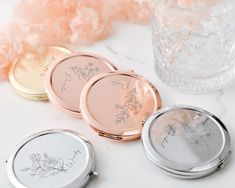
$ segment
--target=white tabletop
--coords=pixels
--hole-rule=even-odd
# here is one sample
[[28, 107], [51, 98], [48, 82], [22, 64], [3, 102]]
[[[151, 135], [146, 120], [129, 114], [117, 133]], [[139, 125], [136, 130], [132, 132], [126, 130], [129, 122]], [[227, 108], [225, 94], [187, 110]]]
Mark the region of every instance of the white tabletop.
[[[38, 102], [25, 99], [16, 94], [9, 83], [1, 80], [0, 83], [0, 170], [0, 188], [12, 188], [7, 178], [5, 161], [15, 146], [23, 139], [31, 134], [42, 130], [54, 128], [64, 128], [74, 130], [83, 134], [93, 143], [95, 149], [97, 161], [97, 170], [100, 174], [99, 178], [88, 184], [89, 188], [117, 188], [121, 187], [150, 188], [154, 187], [175, 188], [187, 188], [210, 187], [217, 188], [225, 186], [227, 187], [235, 184], [235, 161], [232, 159], [225, 168], [206, 178], [195, 180], [183, 180], [177, 179], [165, 174], [162, 170], [156, 167], [145, 155], [140, 141], [135, 141], [127, 143], [120, 143], [99, 137], [88, 125], [81, 120], [71, 117], [67, 114], [59, 110], [53, 105], [48, 102]], [[163, 101], [163, 106], [179, 104], [189, 104], [201, 107], [219, 116], [226, 125], [230, 133], [232, 142], [232, 147], [234, 150], [235, 124], [234, 126], [235, 88], [235, 82], [228, 87], [224, 89], [214, 93], [203, 95], [189, 95], [178, 92], [169, 88], [160, 82], [154, 71], [154, 63], [151, 39], [151, 34], [149, 26], [142, 26], [131, 24], [120, 23], [114, 25], [114, 30], [111, 36], [107, 39], [82, 50], [99, 54], [109, 59], [114, 63], [122, 70], [133, 70], [137, 73], [144, 76], [152, 82], [160, 91]], [[11, 2], [0, 0], [0, 23], [4, 21], [8, 13]]]

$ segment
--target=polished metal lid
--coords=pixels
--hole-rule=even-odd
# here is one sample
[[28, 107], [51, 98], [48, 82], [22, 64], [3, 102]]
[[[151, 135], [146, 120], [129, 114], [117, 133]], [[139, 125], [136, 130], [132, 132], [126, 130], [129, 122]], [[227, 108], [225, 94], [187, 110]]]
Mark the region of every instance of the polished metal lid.
[[49, 99], [52, 103], [56, 105], [63, 110], [76, 117], [81, 117], [80, 102], [80, 95], [83, 88], [86, 83], [91, 79], [99, 74], [113, 71], [117, 69], [110, 61], [105, 58], [95, 54], [89, 53], [75, 53], [77, 54], [72, 54], [51, 64], [47, 72], [45, 82], [46, 89]]
[[83, 187], [87, 183], [91, 176], [95, 176], [98, 174], [94, 172], [95, 164], [95, 159], [93, 147], [88, 140], [78, 133], [68, 130], [50, 130], [38, 133], [28, 138], [20, 145], [17, 148], [10, 157], [7, 163], [8, 176], [11, 183], [14, 187], [21, 188], [54, 188], [52, 187], [61, 188], [74, 188]]
[[11, 84], [18, 94], [29, 99], [36, 100], [47, 100], [48, 98], [45, 89], [44, 81], [44, 77], [47, 71], [49, 65], [55, 62], [59, 59], [71, 53], [71, 51], [65, 48], [57, 46], [45, 46], [25, 51], [19, 59], [14, 63], [12, 65], [9, 72], [9, 80]]
[[161, 98], [159, 92], [151, 83], [141, 76], [133, 73], [134, 72], [128, 72], [114, 71], [114, 72], [99, 74], [101, 75], [95, 77], [86, 84], [81, 94], [81, 110], [84, 120], [101, 136], [120, 141], [128, 141], [140, 138], [143, 127], [143, 121], [153, 113], [157, 111], [161, 106]]
[[143, 146], [147, 155], [156, 165], [172, 175], [182, 178], [199, 178], [210, 174], [220, 168], [224, 166], [225, 162], [231, 157], [230, 141], [230, 137], [226, 128], [222, 122], [214, 115], [202, 109], [190, 106], [174, 106], [172, 107], [168, 107], [160, 110], [149, 118], [145, 123], [142, 135]]

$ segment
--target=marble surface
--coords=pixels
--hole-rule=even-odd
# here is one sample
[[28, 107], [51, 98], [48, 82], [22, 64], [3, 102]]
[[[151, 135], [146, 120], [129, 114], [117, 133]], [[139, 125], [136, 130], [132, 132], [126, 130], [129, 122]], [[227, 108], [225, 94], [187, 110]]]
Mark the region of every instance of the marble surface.
[[[5, 163], [7, 158], [16, 145], [23, 139], [31, 134], [45, 129], [64, 128], [74, 130], [86, 135], [94, 145], [97, 159], [97, 170], [100, 174], [100, 177], [90, 182], [87, 187], [92, 188], [109, 188], [128, 187], [143, 188], [141, 187], [187, 188], [210, 187], [217, 188], [225, 186], [227, 187], [235, 184], [234, 171], [235, 173], [235, 160], [232, 158], [225, 168], [206, 178], [195, 180], [185, 180], [177, 179], [165, 174], [162, 170], [156, 167], [144, 154], [140, 140], [127, 143], [120, 143], [99, 137], [88, 125], [81, 120], [71, 117], [48, 102], [41, 102], [31, 101], [18, 96], [8, 82], [1, 80], [0, 83], [0, 147], [0, 188], [11, 188], [6, 172]], [[97, 43], [89, 47], [77, 50], [92, 52], [99, 54], [109, 59], [114, 63], [122, 70], [133, 70], [137, 73], [144, 76], [152, 82], [159, 90], [161, 94], [163, 102], [163, 106], [168, 106], [178, 104], [187, 104], [201, 107], [219, 116], [226, 125], [231, 135], [232, 147], [234, 150], [235, 127], [234, 123], [235, 113], [234, 109], [235, 105], [235, 82], [226, 88], [217, 92], [204, 95], [190, 95], [181, 93], [171, 89], [161, 83], [154, 71], [154, 64], [150, 28], [147, 26], [142, 26], [131, 24], [120, 23], [114, 25], [114, 30], [112, 35], [107, 39]], [[1, 14], [8, 15], [7, 6]], [[7, 1], [1, 1], [0, 6], [7, 5]], [[3, 23], [4, 16], [0, 18]]]

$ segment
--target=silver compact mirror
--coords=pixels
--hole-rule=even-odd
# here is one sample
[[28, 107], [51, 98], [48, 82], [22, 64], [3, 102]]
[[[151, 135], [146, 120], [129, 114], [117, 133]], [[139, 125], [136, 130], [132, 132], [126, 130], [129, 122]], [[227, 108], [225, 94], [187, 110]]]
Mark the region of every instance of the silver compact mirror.
[[60, 188], [76, 188], [85, 186], [91, 176], [95, 176], [98, 174], [94, 172], [95, 164], [95, 157], [93, 148], [90, 142], [80, 134], [76, 132], [68, 130], [50, 130], [38, 133], [26, 139], [14, 152], [10, 157], [7, 163], [8, 176], [11, 183], [14, 187], [21, 188], [49, 188], [53, 187]]
[[231, 155], [230, 144], [230, 137], [226, 128], [222, 122], [214, 115], [200, 108], [189, 106], [175, 106], [169, 107], [160, 110], [151, 116], [145, 123], [142, 135], [143, 146], [146, 154], [157, 166], [169, 173], [177, 177], [190, 179], [203, 177], [208, 175], [215, 171], [224, 165]]

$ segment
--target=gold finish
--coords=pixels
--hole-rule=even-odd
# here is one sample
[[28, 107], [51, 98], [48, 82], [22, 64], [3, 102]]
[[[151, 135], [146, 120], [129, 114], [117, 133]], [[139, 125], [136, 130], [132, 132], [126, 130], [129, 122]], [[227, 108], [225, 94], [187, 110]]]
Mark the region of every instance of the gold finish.
[[47, 70], [49, 65], [71, 53], [71, 51], [62, 47], [52, 46], [48, 46], [46, 47], [42, 47], [35, 50], [29, 50], [24, 53], [12, 66], [9, 73], [9, 80], [10, 82], [17, 92], [17, 93], [26, 98], [34, 100], [46, 100], [48, 99], [47, 95], [45, 91], [44, 82], [44, 76]]

